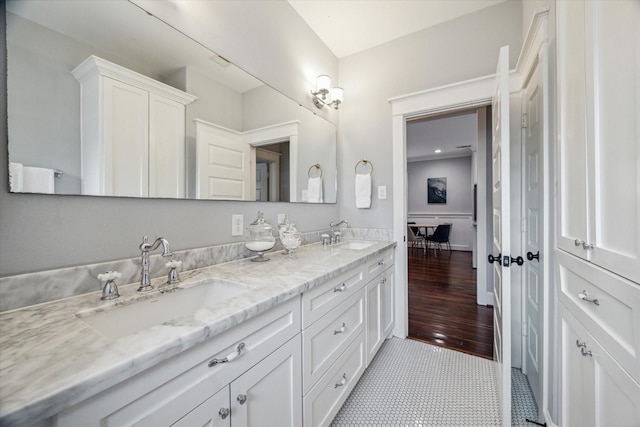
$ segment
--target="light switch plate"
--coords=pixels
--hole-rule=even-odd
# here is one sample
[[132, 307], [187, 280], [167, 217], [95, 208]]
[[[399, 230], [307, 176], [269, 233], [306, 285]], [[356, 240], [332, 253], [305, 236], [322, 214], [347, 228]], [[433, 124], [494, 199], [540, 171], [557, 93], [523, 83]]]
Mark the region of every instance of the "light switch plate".
[[244, 216], [241, 214], [235, 214], [233, 215], [232, 216], [232, 236], [243, 236], [244, 234], [243, 230], [244, 228], [243, 221], [244, 223]]
[[378, 186], [378, 199], [383, 200], [383, 199], [387, 199], [387, 187], [385, 186]]
[[286, 216], [286, 214], [277, 214], [277, 224], [283, 224]]
[[304, 202], [308, 201], [308, 190], [302, 190], [302, 201]]

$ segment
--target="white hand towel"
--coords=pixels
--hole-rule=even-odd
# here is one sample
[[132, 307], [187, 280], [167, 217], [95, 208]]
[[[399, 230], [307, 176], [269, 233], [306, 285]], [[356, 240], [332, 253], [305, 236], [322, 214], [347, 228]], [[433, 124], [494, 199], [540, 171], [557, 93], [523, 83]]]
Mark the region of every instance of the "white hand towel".
[[314, 178], [309, 178], [308, 183], [308, 203], [323, 203], [322, 180], [322, 178], [318, 177], [312, 177]]
[[366, 208], [370, 208], [371, 204], [371, 174], [356, 174], [355, 183], [355, 201], [356, 207], [362, 209]]
[[9, 172], [10, 192], [23, 192], [23, 164], [14, 162], [10, 162], [9, 167]]
[[30, 193], [43, 193], [52, 194], [55, 192], [54, 181], [54, 169], [31, 167], [23, 166], [23, 191]]

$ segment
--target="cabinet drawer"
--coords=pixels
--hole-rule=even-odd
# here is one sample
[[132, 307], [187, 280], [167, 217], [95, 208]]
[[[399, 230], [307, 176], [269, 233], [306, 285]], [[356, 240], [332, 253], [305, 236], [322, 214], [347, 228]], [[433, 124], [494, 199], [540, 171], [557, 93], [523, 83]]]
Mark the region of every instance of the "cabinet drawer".
[[361, 376], [365, 368], [365, 352], [364, 335], [362, 332], [352, 343], [329, 370], [303, 399], [304, 427], [328, 426], [331, 422]]
[[[559, 264], [560, 300], [580, 321], [594, 337], [606, 347], [611, 354], [636, 380], [640, 380], [640, 307], [640, 286], [621, 277], [563, 252], [558, 250], [557, 255]], [[590, 302], [580, 296], [594, 301]]]
[[[206, 343], [182, 353], [59, 414], [57, 426], [125, 425], [134, 426], [170, 425], [211, 396], [213, 392], [221, 389], [300, 332], [300, 303], [298, 298], [294, 298], [213, 338]], [[242, 353], [229, 362], [208, 366], [213, 359], [222, 359], [234, 353], [240, 343], [245, 344]]]
[[364, 264], [357, 267], [342, 274], [330, 280], [323, 284], [304, 293], [302, 297], [302, 320], [303, 330], [319, 319], [337, 305], [351, 296], [364, 286]]
[[394, 264], [394, 252], [393, 248], [386, 250], [379, 254], [374, 256], [366, 262], [366, 281], [369, 281], [382, 272]]
[[356, 293], [307, 329], [303, 331], [303, 393], [307, 393], [317, 381], [357, 335], [364, 330], [365, 309], [364, 304], [364, 288]]

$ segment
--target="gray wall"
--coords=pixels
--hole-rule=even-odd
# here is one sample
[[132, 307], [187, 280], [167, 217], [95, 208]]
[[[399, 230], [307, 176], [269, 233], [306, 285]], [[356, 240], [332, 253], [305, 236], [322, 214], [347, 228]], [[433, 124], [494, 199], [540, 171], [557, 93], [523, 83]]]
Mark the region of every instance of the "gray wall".
[[[464, 157], [412, 162], [408, 163], [407, 168], [408, 178], [407, 185], [408, 199], [408, 213], [445, 214], [471, 214], [473, 210], [473, 192], [471, 176], [471, 157]], [[427, 204], [427, 178], [447, 177], [447, 204]]]
[[[392, 183], [391, 110], [388, 102], [389, 98], [495, 73], [500, 46], [510, 45], [511, 67], [515, 66], [522, 39], [522, 4], [518, 1], [508, 1], [499, 4], [345, 58], [340, 59], [340, 84], [345, 90], [345, 102], [340, 106], [339, 141], [339, 194], [340, 216], [346, 218], [361, 227], [378, 227], [391, 228], [393, 224], [393, 198], [403, 196], [392, 194]], [[354, 167], [356, 162], [365, 157], [372, 161], [375, 168], [373, 186], [387, 185], [388, 200], [373, 200], [371, 209], [356, 209], [354, 201]]]
[[[330, 220], [338, 218], [338, 206], [273, 203], [127, 199], [103, 197], [12, 194], [8, 192], [6, 106], [6, 79], [1, 78], [3, 122], [0, 126], [0, 134], [5, 148], [0, 151], [0, 275], [4, 276], [48, 269], [137, 256], [142, 235], [167, 237], [175, 250], [199, 247], [242, 240], [231, 236], [231, 214], [245, 214], [245, 225], [255, 218], [258, 209], [263, 210], [268, 220], [275, 224], [279, 213], [287, 213], [302, 232], [326, 228]], [[316, 75], [324, 73], [337, 75], [337, 60], [286, 2], [248, 2], [197, 2], [202, 7], [210, 8], [209, 17], [224, 17], [224, 22], [194, 22], [193, 29], [204, 31], [221, 46], [217, 52], [232, 61], [263, 79], [307, 107], [316, 109], [306, 97]], [[319, 112], [335, 123], [337, 117], [335, 112]], [[2, 37], [5, 38], [5, 13], [2, 7]], [[2, 59], [2, 74], [6, 76], [6, 60]], [[2, 43], [2, 58], [6, 58], [6, 46]], [[156, 2], [161, 7], [166, 3]]]

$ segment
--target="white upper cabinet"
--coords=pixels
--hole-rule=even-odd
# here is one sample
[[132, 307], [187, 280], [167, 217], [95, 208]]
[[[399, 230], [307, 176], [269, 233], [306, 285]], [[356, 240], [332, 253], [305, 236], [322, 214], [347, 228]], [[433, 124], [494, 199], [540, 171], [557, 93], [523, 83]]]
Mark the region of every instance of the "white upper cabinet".
[[185, 159], [186, 145], [185, 106], [195, 100], [194, 96], [92, 55], [71, 72], [81, 85], [82, 194], [91, 195], [184, 198], [186, 189], [185, 178]]
[[640, 71], [640, 2], [629, 1], [557, 1], [557, 40], [559, 167], [559, 247], [636, 282], [640, 280]]

